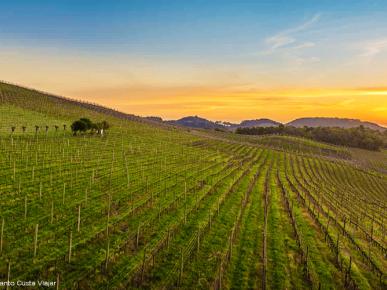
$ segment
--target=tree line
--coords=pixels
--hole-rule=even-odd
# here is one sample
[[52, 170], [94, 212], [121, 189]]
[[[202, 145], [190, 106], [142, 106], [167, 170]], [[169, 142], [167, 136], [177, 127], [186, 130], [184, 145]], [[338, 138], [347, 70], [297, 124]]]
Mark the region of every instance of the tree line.
[[279, 125], [281, 126], [265, 127], [236, 128], [236, 134], [255, 135], [268, 135], [272, 134], [285, 135], [308, 138], [317, 141], [324, 142], [336, 145], [354, 147], [377, 151], [383, 148], [387, 148], [387, 130], [382, 132], [370, 129], [362, 126], [351, 128], [329, 127], [308, 127], [296, 128], [298, 127]]

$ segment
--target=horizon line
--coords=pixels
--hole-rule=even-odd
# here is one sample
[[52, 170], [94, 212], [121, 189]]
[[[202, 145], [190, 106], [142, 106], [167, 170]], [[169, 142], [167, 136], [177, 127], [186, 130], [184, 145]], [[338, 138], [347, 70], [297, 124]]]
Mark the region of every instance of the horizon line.
[[[197, 117], [205, 119], [214, 122], [224, 122], [233, 123], [237, 122], [241, 123], [242, 121], [251, 120], [256, 120], [265, 119], [277, 122], [285, 125], [291, 122], [299, 119], [312, 118], [331, 118], [351, 120], [357, 120], [362, 122], [366, 122], [370, 123], [375, 124], [383, 128], [387, 129], [387, 124], [383, 124], [362, 119], [354, 117], [348, 118], [349, 117], [327, 116], [300, 116], [294, 119], [290, 119], [285, 122], [276, 120], [269, 118], [265, 117], [255, 118], [249, 118], [237, 120], [224, 120], [214, 119], [210, 117], [200, 116], [196, 114], [192, 114], [183, 116], [177, 119], [170, 118], [160, 115], [142, 115], [134, 113], [127, 112], [118, 108], [111, 106], [104, 105], [100, 103], [95, 102], [91, 102], [83, 99], [78, 99], [75, 97], [70, 97], [55, 93], [50, 92], [25, 85], [17, 83], [4, 80], [0, 80], [0, 83], [11, 85], [37, 92], [51, 96], [68, 100], [81, 103], [93, 105], [116, 111], [125, 114], [143, 118], [155, 117], [159, 117], [164, 121], [175, 121], [187, 117]], [[363, 88], [357, 88], [354, 90], [360, 90]]]

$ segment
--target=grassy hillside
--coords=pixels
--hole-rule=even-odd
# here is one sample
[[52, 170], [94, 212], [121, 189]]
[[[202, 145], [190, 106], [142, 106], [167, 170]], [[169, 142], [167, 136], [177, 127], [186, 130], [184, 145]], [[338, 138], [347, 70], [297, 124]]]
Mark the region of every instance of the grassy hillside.
[[[5, 84], [0, 85], [0, 281], [37, 280], [52, 280], [59, 289], [170, 289], [176, 287], [190, 289], [385, 289], [387, 268], [385, 233], [387, 178], [385, 174], [375, 174], [359, 163], [357, 167], [345, 161], [350, 153], [338, 147], [295, 138], [236, 139], [235, 135], [218, 132], [189, 131], [150, 123], [138, 118], [93, 105], [71, 101]], [[113, 126], [104, 137], [89, 134], [73, 137], [68, 125], [80, 117], [88, 117], [95, 121], [107, 119]], [[35, 125], [41, 128], [36, 134]], [[23, 134], [22, 126], [28, 127]]]
[[310, 139], [298, 137], [282, 135], [269, 135], [259, 136], [251, 135], [231, 134], [226, 132], [216, 131], [211, 132], [203, 130], [199, 131], [193, 131], [194, 134], [209, 138], [215, 138], [219, 140], [226, 140], [237, 143], [255, 145], [283, 151], [306, 155], [316, 155], [349, 160], [353, 157], [351, 151], [344, 147], [337, 146], [330, 144], [314, 141]]

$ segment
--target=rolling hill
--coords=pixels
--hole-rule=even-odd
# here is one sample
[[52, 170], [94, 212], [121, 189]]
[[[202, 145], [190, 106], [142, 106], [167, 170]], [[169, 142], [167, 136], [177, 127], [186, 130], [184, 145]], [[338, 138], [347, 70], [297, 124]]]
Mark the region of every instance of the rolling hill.
[[167, 121], [167, 123], [177, 125], [194, 128], [209, 129], [214, 129], [216, 128], [221, 129], [225, 129], [223, 130], [229, 129], [233, 130], [239, 127], [261, 127], [277, 126], [281, 124], [281, 123], [268, 119], [263, 119], [245, 120], [239, 123], [235, 123], [219, 121], [215, 122], [196, 116], [185, 117], [177, 120]]
[[187, 127], [196, 128], [209, 129], [222, 128], [226, 128], [222, 125], [197, 116], [189, 116], [177, 120], [175, 121], [165, 121], [169, 124], [177, 125]]
[[[0, 281], [52, 281], [58, 289], [274, 289], [386, 289], [386, 269], [385, 212], [387, 200], [387, 174], [376, 171], [378, 155], [364, 155], [362, 161], [355, 163], [351, 152], [340, 147], [288, 136], [272, 136], [259, 138], [212, 130], [188, 130], [162, 123], [157, 119], [148, 120], [100, 106], [72, 100], [0, 82]], [[73, 136], [69, 128], [70, 124], [81, 117], [87, 117], [94, 121], [107, 120], [112, 126], [103, 137], [89, 133]], [[185, 120], [207, 123], [199, 118]]]
[[265, 127], [278, 126], [282, 123], [267, 119], [257, 119], [253, 120], [245, 120], [243, 121], [239, 124], [235, 124], [235, 127]]
[[348, 128], [352, 128], [362, 126], [375, 130], [383, 131], [387, 129], [374, 123], [369, 122], [361, 121], [357, 119], [335, 118], [331, 118], [327, 117], [323, 118], [319, 117], [314, 117], [312, 118], [300, 118], [292, 121], [286, 124], [287, 126], [302, 127], [306, 126], [309, 127], [333, 127]]
[[[219, 121], [215, 122], [196, 116], [189, 116], [177, 120], [165, 121], [166, 123], [186, 127], [208, 129], [225, 129], [234, 130], [238, 128], [259, 127], [272, 127], [281, 125], [282, 123], [268, 119], [262, 118], [263, 119], [244, 120], [239, 123], [235, 123]], [[365, 121], [361, 121], [357, 119], [322, 117], [308, 117], [304, 118], [299, 118], [285, 124], [285, 126], [302, 127], [328, 127], [351, 128], [362, 126], [373, 130], [384, 131], [386, 128], [374, 123]], [[159, 117], [147, 117], [147, 118], [157, 120], [159, 123], [164, 121]]]

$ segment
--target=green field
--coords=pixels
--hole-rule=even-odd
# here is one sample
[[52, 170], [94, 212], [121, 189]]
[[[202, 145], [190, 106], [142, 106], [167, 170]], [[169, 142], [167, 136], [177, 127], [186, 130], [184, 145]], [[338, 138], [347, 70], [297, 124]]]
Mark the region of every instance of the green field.
[[[353, 150], [293, 137], [279, 136], [259, 138], [235, 136], [231, 133], [189, 130], [148, 122], [133, 116], [125, 116], [104, 108], [77, 103], [6, 84], [0, 83], [0, 281], [52, 280], [58, 289], [359, 289], [386, 289], [387, 257], [385, 235], [387, 191], [386, 152], [370, 153], [363, 150]], [[87, 117], [95, 121], [107, 120], [112, 126], [104, 136], [88, 134], [73, 136], [70, 130], [71, 122], [81, 117]]]

